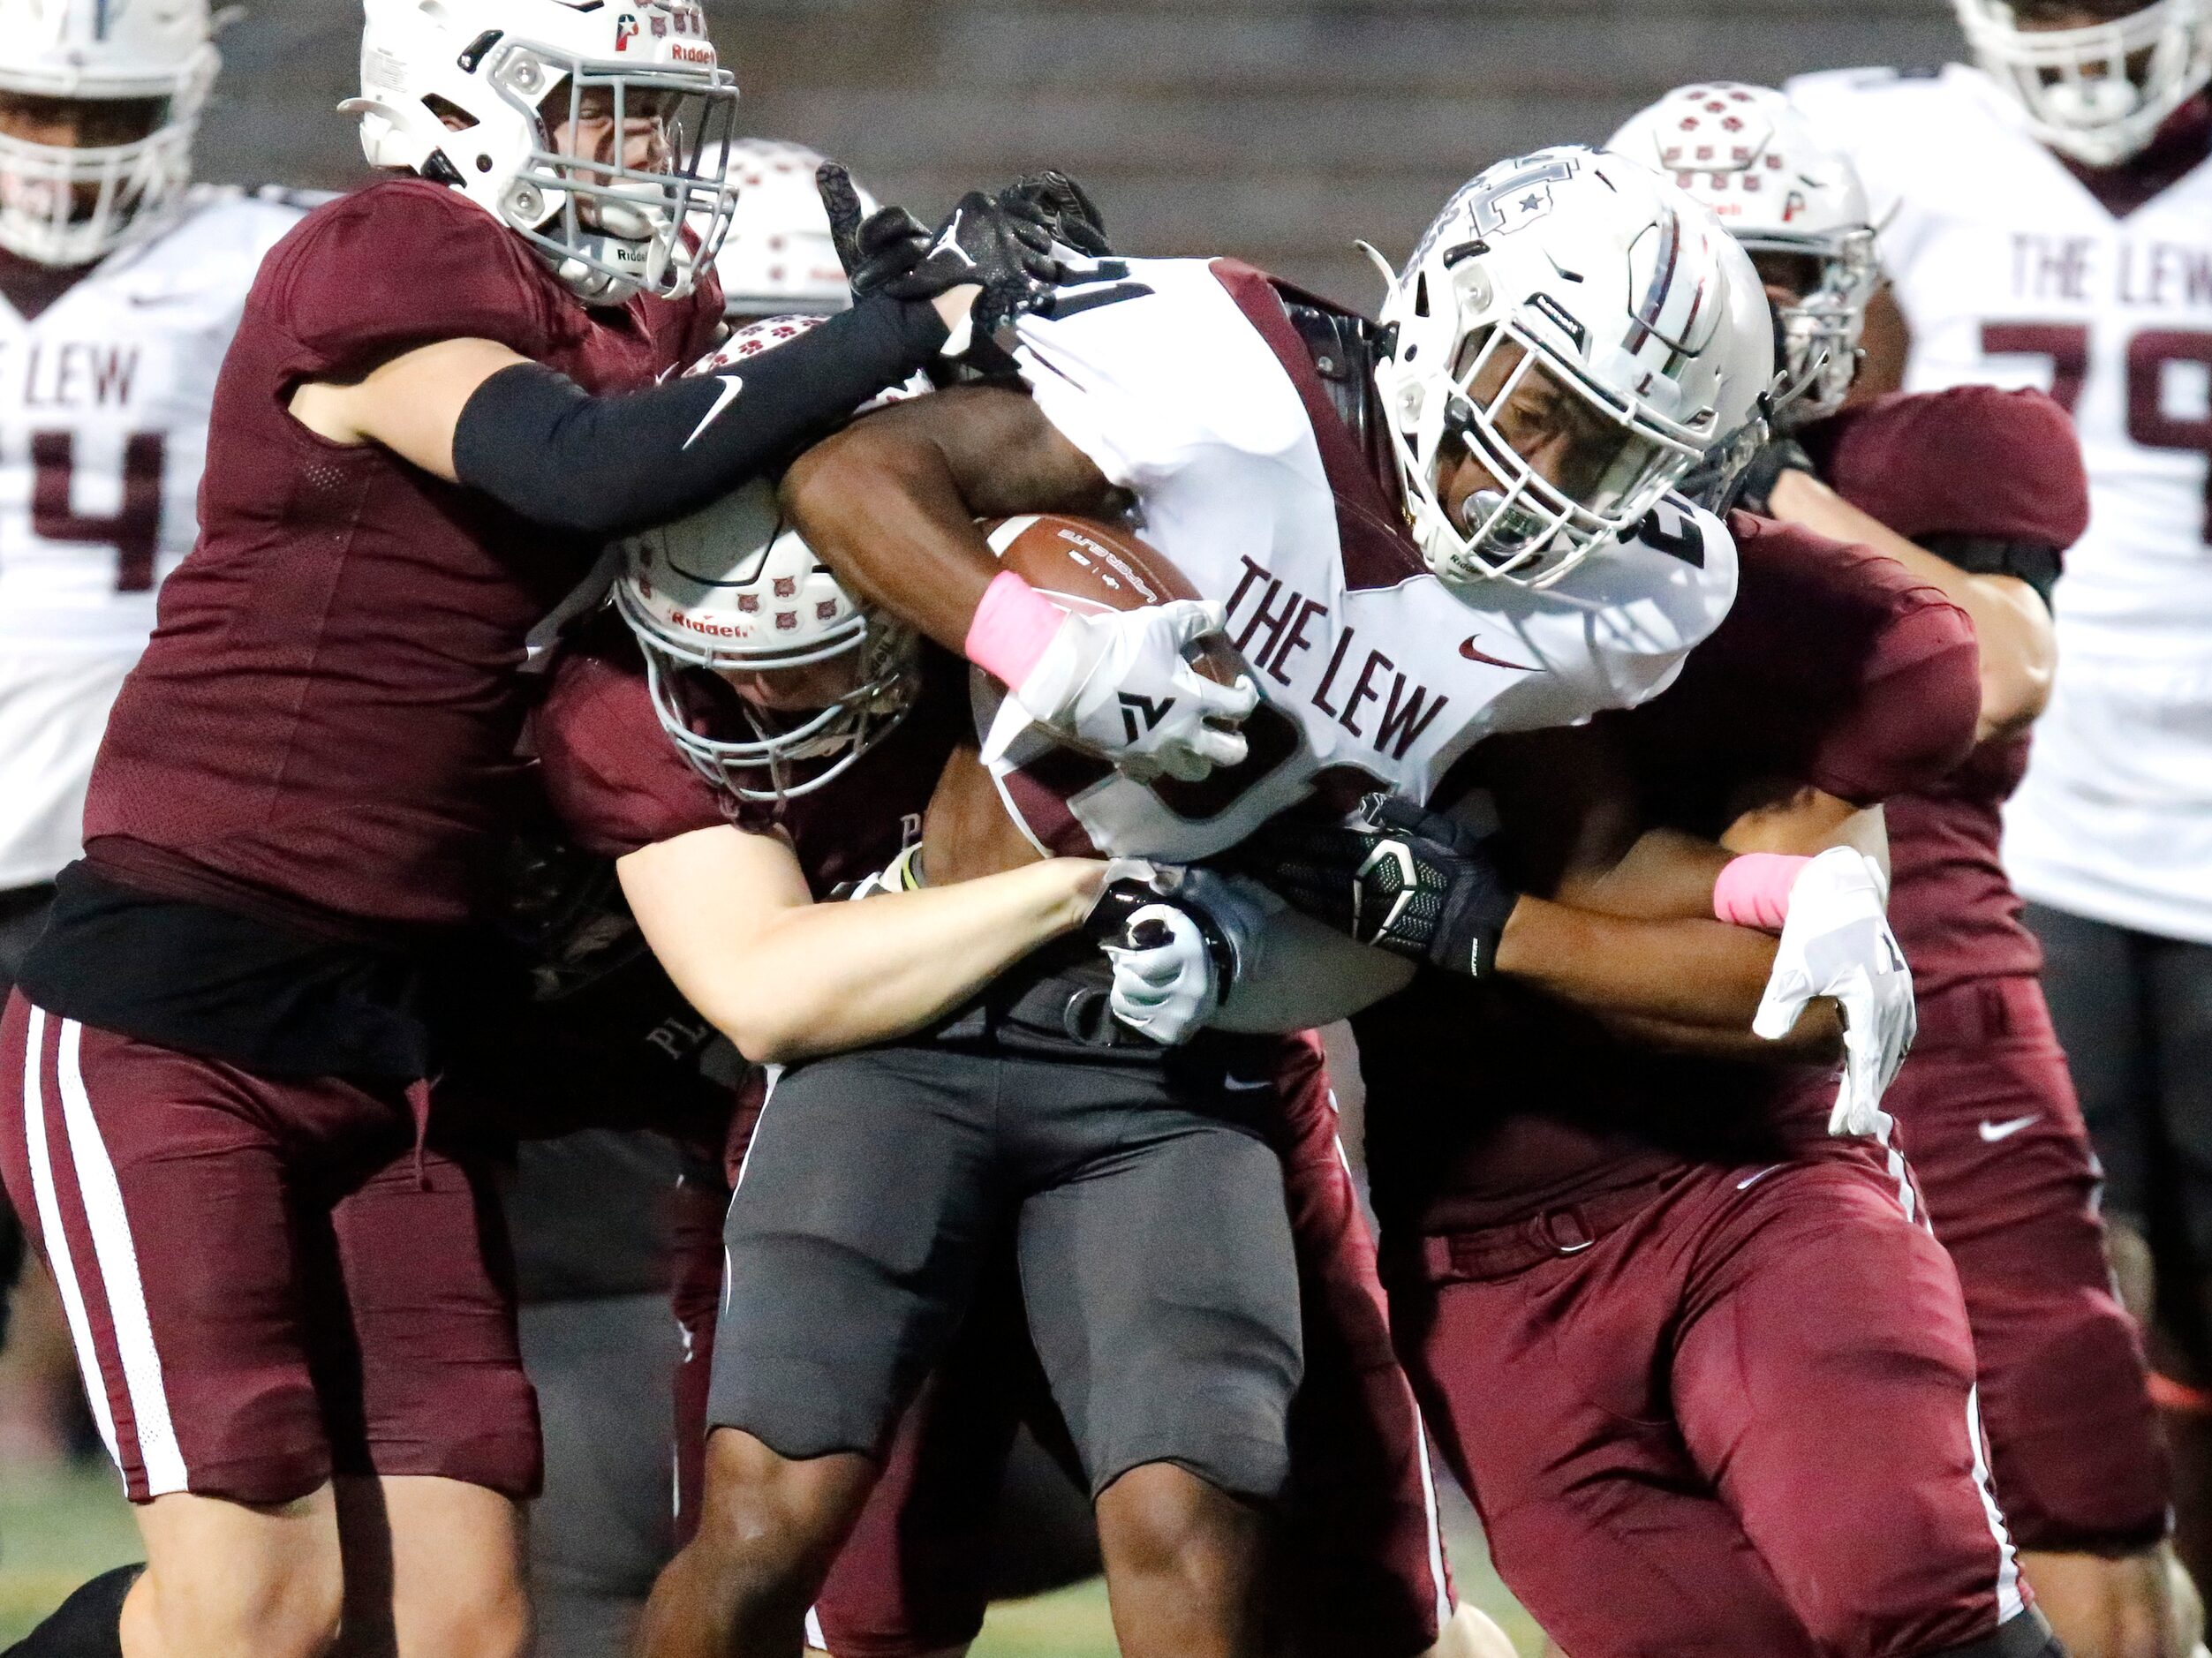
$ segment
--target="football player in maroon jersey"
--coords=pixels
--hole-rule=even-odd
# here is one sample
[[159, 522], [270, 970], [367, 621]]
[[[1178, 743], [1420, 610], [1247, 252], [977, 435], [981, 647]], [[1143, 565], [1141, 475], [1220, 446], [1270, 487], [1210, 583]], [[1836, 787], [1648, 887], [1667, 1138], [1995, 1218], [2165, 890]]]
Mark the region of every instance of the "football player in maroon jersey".
[[[1757, 1064], [1752, 984], [1738, 990], [1733, 1037], [1630, 1016], [1621, 1001], [1562, 991], [1557, 970], [1516, 936], [1544, 910], [1531, 905], [1507, 920], [1487, 984], [1429, 979], [1356, 1021], [1370, 1090], [1370, 1148], [1396, 1335], [1449, 1455], [1482, 1510], [1499, 1569], [1560, 1644], [1578, 1654], [1692, 1651], [2035, 1654], [2062, 1650], [2028, 1601], [1983, 1461], [1972, 1342], [1958, 1282], [1879, 1117], [1873, 1140], [1837, 1139], [1827, 1075]], [[1968, 751], [1982, 710], [1977, 653], [1967, 616], [1935, 588], [1878, 554], [1739, 513], [1730, 522], [1744, 556], [1737, 605], [1665, 694], [1585, 734], [1494, 740], [1471, 757], [1464, 781], [1487, 788], [1506, 829], [1497, 852], [1524, 885], [1615, 912], [1762, 919], [1730, 871], [1789, 870], [1771, 859], [1820, 853], [1785, 886], [1782, 954], [1808, 909], [1805, 885], [1868, 830], [1863, 809], [1945, 775]], [[1559, 831], [1529, 838], [1597, 747], [1612, 742], [1635, 779], [1636, 813], [1602, 839], [1619, 846], [1636, 823], [1711, 838], [1748, 854], [1684, 905], [1648, 887], [1626, 859]], [[1470, 1034], [1485, 1062], [1475, 1075], [1432, 1041], [1448, 1021]], [[1351, 836], [1339, 874], [1349, 886], [1390, 839]], [[1680, 958], [1674, 971], [1718, 1006], [1728, 987]], [[1641, 951], [1625, 963], [1631, 974], [1665, 975], [1665, 953]], [[1878, 920], [1880, 895], [1868, 885], [1860, 925]], [[1825, 1473], [1816, 1498], [1799, 1481], [1816, 1462]], [[1426, 883], [1447, 913], [1457, 881]]]
[[[750, 941], [793, 894], [732, 867], [727, 902], [700, 885], [698, 870], [735, 848], [727, 818], [765, 839], [759, 854], [777, 865], [796, 855], [809, 890], [820, 894], [878, 869], [913, 834], [948, 756], [971, 739], [963, 688], [937, 667], [915, 699], [908, 640], [886, 655], [868, 652], [859, 616], [795, 539], [735, 560], [743, 575], [693, 595], [661, 570], [616, 590], [656, 662], [650, 676], [627, 637], [587, 639], [564, 657], [532, 727], [543, 777], [564, 818], [588, 846], [614, 857], [647, 929], [740, 1036], [822, 1032], [824, 1043], [853, 1042], [893, 1014], [887, 1003], [856, 1004], [850, 983], [894, 983], [882, 968], [911, 951], [905, 925], [877, 936], [849, 970], [839, 941], [889, 908], [782, 916], [792, 935], [766, 961]], [[1300, 1652], [1481, 1653], [1482, 1623], [1465, 1609], [1453, 1616], [1413, 1404], [1389, 1353], [1370, 1242], [1334, 1135], [1325, 1077], [1310, 1043], [1293, 1042], [1277, 1075], [1284, 1119], [1272, 1135], [1283, 1159], [1304, 1283], [1309, 1368], [1291, 1428], [1298, 1479], [1280, 1603], [1286, 1632]], [[882, 1458], [882, 1475], [812, 1608], [830, 1648], [910, 1657], [959, 1649], [977, 1631], [995, 1472], [1024, 1407], [1055, 1415], [1040, 1375], [1026, 1392], [1008, 1378], [1033, 1369], [1015, 1301], [1011, 1332], [996, 1312], [947, 1360], [952, 1375], [927, 1390]], [[893, 994], [960, 999], [971, 975], [945, 976], [943, 949], [967, 936], [963, 905], [1000, 948], [1007, 931], [985, 887], [963, 882], [940, 893], [925, 980]], [[716, 1582], [721, 1538], [713, 1535], [672, 1577], [661, 1627], [680, 1632]], [[687, 669], [710, 655], [746, 694], [787, 710], [783, 730], [764, 729], [722, 698], [683, 707], [705, 688]], [[685, 1323], [701, 1360], [713, 1341], [722, 1255], [716, 1228]], [[741, 498], [711, 510], [712, 527], [734, 545], [774, 533], [765, 501], [749, 520]], [[656, 713], [693, 765], [666, 743], [639, 740]], [[970, 825], [970, 840], [1009, 837], [1002, 820]], [[732, 1168], [743, 1167], [750, 1120], [732, 1137]], [[1035, 854], [1016, 841], [1006, 863], [1029, 864]], [[697, 547], [672, 561], [697, 574]], [[797, 931], [829, 922], [836, 935]]]
[[1874, 201], [1886, 284], [1870, 303], [1858, 396], [1991, 383], [2045, 388], [2072, 418], [2087, 475], [2090, 511], [2050, 617], [2060, 663], [2027, 767], [2004, 804], [2005, 870], [2042, 955], [2042, 991], [2103, 1178], [2101, 1214], [2123, 1292], [2148, 1333], [2154, 1397], [2172, 1454], [2176, 1545], [2200, 1583], [2212, 1580], [2212, 738], [2203, 669], [2212, 623], [2205, 483], [2208, 429], [2188, 390], [2208, 350], [2202, 289], [2144, 275], [2206, 268], [2212, 238], [2212, 12], [2186, 0], [1953, 0], [1970, 54], [1934, 71], [1835, 70], [1793, 77], [1784, 89], [1831, 146], [1851, 156]]
[[[2042, 394], [1974, 386], [1845, 404], [1854, 381], [1861, 318], [1876, 279], [1868, 203], [1849, 159], [1824, 144], [1780, 94], [1764, 88], [1702, 86], [1671, 94], [1625, 126], [1614, 147], [1665, 165], [1725, 115], [1736, 142], [1684, 186], [1715, 205], [1765, 275], [1801, 391], [1776, 411], [1784, 436], [1758, 453], [1740, 487], [1752, 510], [1875, 548], [1952, 599], [1974, 623], [1981, 680], [1976, 750], [1950, 774], [1889, 801], [1892, 919], [1914, 974], [1920, 1013], [1917, 1046], [1889, 1097], [1934, 1226], [1958, 1266], [1972, 1323], [1993, 1479], [2037, 1601], [2076, 1658], [2140, 1654], [2181, 1658], [2196, 1644], [2194, 1595], [2166, 1542], [2169, 1487], [2135, 1329], [2114, 1294], [2098, 1210], [2099, 1172], [2040, 989], [2041, 953], [1999, 860], [2000, 808], [2026, 766], [2028, 729], [2050, 697], [2054, 653], [2050, 598], [2063, 552], [2083, 532], [2090, 509], [2079, 445], [2065, 411]], [[1745, 189], [1772, 158], [1795, 184], [1788, 200]]]
[[[589, 846], [613, 855], [643, 925], [682, 983], [747, 1049], [794, 1059], [893, 1033], [971, 996], [979, 968], [958, 967], [972, 916], [988, 976], [1068, 919], [1063, 897], [1031, 922], [1013, 925], [993, 894], [1012, 874], [861, 907], [791, 905], [877, 870], [911, 837], [955, 747], [973, 742], [963, 683], [940, 657], [917, 676], [911, 636], [870, 626], [796, 539], [780, 535], [772, 501], [736, 496], [690, 522], [635, 539], [645, 563], [616, 592], [645, 644], [651, 670], [625, 640], [567, 656], [533, 724], [543, 776], [563, 816]], [[1312, 1549], [1296, 1556], [1293, 1624], [1302, 1650], [1426, 1651], [1451, 1613], [1412, 1401], [1389, 1354], [1369, 1243], [1335, 1141], [1325, 1078], [1309, 1045], [1291, 1044], [1279, 1146], [1296, 1214], [1315, 1357], [1297, 1427]], [[1022, 1398], [977, 1398], [946, 1383], [933, 1389], [890, 1448], [854, 1538], [812, 1603], [833, 1649], [920, 1654], [964, 1646], [980, 1620], [980, 1547], [996, 1475]], [[729, 1496], [709, 1481], [706, 1534], [670, 1573], [655, 1603], [654, 1640], [708, 1639], [733, 1616], [741, 1638], [758, 1634], [763, 1612], [728, 1571]], [[1098, 1506], [1130, 1639], [1151, 1639], [1144, 1608], [1175, 1595], [1146, 1589], [1140, 1564], [1155, 1557], [1171, 1568], [1203, 1535], [1168, 1549], [1138, 1543], [1160, 1500], [1136, 1478]], [[983, 786], [1011, 865], [1033, 864]], [[1061, 860], [1026, 870], [1022, 881], [1069, 869], [1091, 886], [1097, 878]], [[977, 836], [966, 837], [964, 865], [991, 867]], [[716, 356], [742, 363], [753, 341], [742, 335]], [[733, 571], [692, 592], [710, 557]], [[656, 715], [676, 746], [638, 737]], [[747, 331], [758, 339], [793, 331], [788, 321]], [[719, 669], [744, 702], [694, 669]], [[714, 1334], [711, 1297], [693, 1339]], [[711, 1460], [740, 1435], [717, 1434]], [[782, 878], [796, 856], [803, 886]]]
[[720, 327], [709, 258], [729, 206], [721, 161], [735, 94], [688, 3], [600, 11], [542, 0], [473, 0], [465, 5], [369, 7], [361, 115], [366, 148], [389, 176], [312, 214], [265, 262], [216, 388], [200, 543], [170, 582], [155, 638], [120, 697], [94, 771], [83, 860], [62, 873], [54, 918], [9, 1004], [2, 1169], [72, 1305], [88, 1390], [109, 1427], [149, 1555], [119, 1619], [129, 1649], [321, 1653], [338, 1628], [390, 1628], [400, 1646], [485, 1654], [521, 1650], [528, 1633], [517, 1549], [538, 1453], [482, 1162], [466, 1124], [430, 1111], [432, 976], [458, 965], [448, 935], [471, 915], [509, 815], [526, 633], [585, 573], [606, 531], [686, 509], [770, 463], [969, 330], [975, 304], [1018, 305], [1047, 268], [996, 203], [975, 196], [938, 241], [895, 215], [869, 230], [875, 282], [853, 312], [732, 378], [660, 382]]
[[[2027, 1605], [1981, 1462], [1970, 1340], [1955, 1278], [1895, 1157], [1875, 1142], [1832, 1135], [1833, 1077], [1816, 1065], [1771, 1069], [1750, 1034], [1760, 984], [1700, 971], [1694, 953], [1621, 944], [1619, 971], [1679, 981], [1719, 1017], [1701, 1025], [1656, 1020], [1574, 989], [1519, 933], [1546, 909], [1525, 899], [1506, 925], [1486, 983], [1431, 976], [1355, 1020], [1369, 1090], [1369, 1149], [1395, 1336], [1439, 1442], [1479, 1506], [1500, 1574], [1568, 1652], [2044, 1653], [2050, 1636]], [[1973, 734], [1974, 648], [1963, 615], [1884, 558], [1738, 515], [1731, 522], [1745, 556], [1737, 607], [1665, 694], [1593, 732], [1491, 740], [1468, 765], [1506, 825], [1503, 861], [1524, 888], [1618, 913], [1687, 916], [1717, 886], [1668, 901], [1609, 853], [1561, 883], [1562, 835], [1527, 833], [1556, 812], [1561, 776], [1590, 776], [1593, 749], [1618, 742], [1651, 820], [1765, 859], [1829, 850], [1794, 878], [1789, 915], [1803, 916], [1806, 882], [1863, 829], [1856, 809], [1953, 765]], [[1382, 836], [1346, 854], [1345, 877], [1369, 863]], [[1798, 1482], [1808, 1466], [1825, 1471], [1816, 1498]], [[1710, 912], [1752, 919], [1723, 896]]]

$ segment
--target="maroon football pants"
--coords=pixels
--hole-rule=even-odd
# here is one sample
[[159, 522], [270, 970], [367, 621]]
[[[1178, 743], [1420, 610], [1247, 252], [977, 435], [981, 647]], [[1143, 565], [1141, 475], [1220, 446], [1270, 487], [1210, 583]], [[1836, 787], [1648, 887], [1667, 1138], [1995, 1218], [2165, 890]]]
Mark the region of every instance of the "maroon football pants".
[[374, 1091], [331, 1078], [281, 1081], [49, 1015], [14, 992], [0, 1021], [0, 1179], [58, 1284], [94, 1414], [134, 1502], [180, 1490], [264, 1504], [304, 1496], [336, 1473], [444, 1476], [522, 1498], [534, 1494], [540, 1471], [536, 1405], [517, 1351], [502, 1224], [483, 1161], [434, 1135], [417, 1157], [413, 1119], [403, 1089]]
[[2024, 1549], [2118, 1556], [2149, 1549], [2166, 1535], [2170, 1479], [2149, 1395], [2140, 1333], [2115, 1295], [2098, 1213], [2099, 1172], [2038, 981], [2025, 977], [1972, 982], [1921, 1004], [1920, 1038], [1887, 1098], [1935, 1228], [1958, 1268], [1973, 1333], [1995, 1481], [2016, 1541]]
[[1879, 1149], [1838, 1142], [1778, 1166], [1695, 1167], [1489, 1232], [1415, 1240], [1390, 1277], [1399, 1345], [1443, 1450], [1480, 1511], [1498, 1571], [1531, 1614], [1574, 1658], [1667, 1658], [1756, 1653], [1763, 1658], [1912, 1658], [1981, 1641], [2021, 1612], [2026, 1595], [1989, 1481], [1977, 1414], [1973, 1352], [1955, 1273], [1940, 1244], [1911, 1217], [1912, 1191]]
[[[1372, 1240], [1336, 1135], [1335, 1108], [1317, 1040], [1289, 1042], [1278, 1076], [1282, 1113], [1277, 1135], [1301, 1278], [1306, 1372], [1289, 1423], [1292, 1461], [1274, 1603], [1293, 1650], [1322, 1657], [1409, 1658], [1434, 1643], [1453, 1604], [1419, 1412], [1392, 1346]], [[1000, 1474], [1018, 1422], [1027, 1419], [1050, 1449], [1062, 1435], [1023, 1324], [1012, 1272], [988, 1278], [955, 1349], [902, 1421], [875, 1491], [816, 1604], [819, 1627], [840, 1658], [910, 1658], [972, 1639], [983, 1622], [985, 1570]], [[680, 1536], [695, 1526], [709, 1357], [719, 1298], [721, 1237], [719, 1211], [697, 1204], [684, 1229], [691, 1242], [679, 1278], [677, 1315], [686, 1330], [686, 1362], [677, 1378], [679, 1488], [692, 1499], [679, 1517]], [[735, 1164], [754, 1112], [747, 1104], [732, 1142]]]

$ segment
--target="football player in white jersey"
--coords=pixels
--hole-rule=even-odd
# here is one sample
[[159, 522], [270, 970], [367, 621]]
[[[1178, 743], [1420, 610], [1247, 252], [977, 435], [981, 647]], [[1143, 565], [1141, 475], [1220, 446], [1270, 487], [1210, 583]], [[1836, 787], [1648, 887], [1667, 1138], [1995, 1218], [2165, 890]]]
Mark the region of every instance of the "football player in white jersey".
[[[0, 5], [0, 993], [42, 923], [54, 874], [77, 855], [87, 779], [111, 700], [152, 628], [158, 582], [193, 544], [208, 408], [218, 367], [260, 256], [299, 216], [283, 200], [190, 184], [193, 134], [218, 65], [205, 0], [155, 7], [86, 0], [7, 0]], [[10, 1375], [0, 1416], [33, 1443], [53, 1435], [57, 1399], [74, 1395], [65, 1371], [42, 1382], [37, 1353], [67, 1348], [50, 1291], [26, 1291], [24, 1365]], [[13, 1234], [13, 1216], [0, 1202], [0, 1233]], [[0, 1271], [0, 1300], [14, 1273]]]
[[[283, 200], [189, 184], [193, 133], [218, 64], [205, 4], [117, 5], [107, 0], [9, 0], [0, 10], [0, 313], [11, 367], [0, 388], [0, 905], [12, 931], [54, 872], [77, 854], [86, 776], [112, 693], [151, 629], [160, 577], [192, 546], [208, 403], [238, 309], [262, 254], [300, 215]], [[12, 980], [12, 950], [0, 950], [0, 975]]]
[[2087, 517], [2087, 486], [2070, 422], [2042, 392], [1973, 385], [1880, 397], [1847, 407], [1866, 305], [1879, 276], [1872, 213], [1850, 159], [1822, 141], [1779, 92], [1713, 81], [1677, 90], [1631, 119], [1610, 145], [1659, 168], [1713, 208], [1761, 267], [1789, 350], [1788, 396], [1777, 401], [1778, 437], [1745, 468], [1738, 501], [1750, 510], [1886, 553], [1968, 614], [1979, 640], [1979, 746], [1946, 776], [1892, 797], [1886, 807], [1892, 876], [1889, 910], [1916, 981], [1920, 1026], [1913, 1054], [1884, 1103], [1899, 1120], [1936, 1230], [1957, 1263], [1972, 1324], [1994, 1483], [2040, 1605], [2075, 1658], [2147, 1652], [2180, 1658], [2195, 1641], [2172, 1605], [2168, 1481], [2146, 1390], [2140, 1338], [2112, 1292], [2094, 1196], [2098, 1176], [2036, 979], [2038, 955], [1997, 858], [1998, 810], [2026, 764], [2028, 727], [2050, 694], [2051, 578]]
[[[1370, 327], [1230, 261], [1102, 260], [1061, 302], [1020, 325], [1015, 354], [1028, 388], [960, 388], [864, 421], [802, 459], [786, 482], [786, 505], [831, 567], [1014, 688], [994, 742], [1001, 778], [1024, 772], [1066, 806], [1023, 816], [1038, 846], [1065, 851], [1069, 833], [1111, 850], [1192, 859], [1234, 845], [1267, 817], [1341, 786], [1395, 788], [1418, 800], [1450, 760], [1490, 731], [1555, 726], [1651, 695], [1725, 611], [1733, 590], [1733, 546], [1718, 522], [1665, 496], [1714, 437], [1744, 421], [1770, 379], [1770, 340], [1750, 268], [1708, 217], [1664, 184], [1588, 151], [1560, 149], [1500, 164], [1454, 197], [1397, 285], [1380, 386], [1368, 380]], [[1077, 629], [1025, 607], [1029, 590], [1000, 572], [970, 515], [1050, 509], [1114, 513], [1133, 505], [1146, 535], [1219, 608], [1266, 698], [1245, 726], [1251, 745], [1197, 780], [1129, 761], [1053, 778], [1025, 756], [1032, 712], [1081, 735], [1093, 663]], [[723, 1614], [746, 1625], [805, 1599], [822, 1540], [840, 1533], [855, 1491], [744, 1430], [773, 1413], [736, 1366], [721, 1424], [746, 1449], [712, 1466], [698, 1566], [716, 1560]], [[1249, 1639], [1212, 1618], [1244, 1568], [1217, 1504], [1202, 1478], [1150, 1499], [1186, 1512], [1213, 1593], [1190, 1598], [1189, 1651], [1247, 1652]], [[740, 1325], [781, 1321], [772, 1362], [823, 1374], [804, 1351], [816, 1338], [749, 1293]], [[904, 1172], [893, 1203], [937, 1203], [938, 1158], [878, 1151], [874, 1161]], [[1100, 1074], [1098, 1059], [1038, 1062], [1028, 1088], [1039, 1103]], [[1208, 1228], [1239, 1212], [1226, 1200], [1219, 1214], [1181, 1216], [1177, 1258], [1222, 1259]], [[753, 1248], [748, 1184], [732, 1210], [732, 1274], [746, 1278]], [[870, 1116], [884, 1136], [913, 1114], [893, 1088]], [[774, 1135], [756, 1140], [748, 1180], [786, 1178], [759, 1160], [779, 1154]], [[734, 1534], [731, 1522], [773, 1511], [780, 1535]], [[1448, 951], [1487, 957], [1482, 916]], [[1076, 1406], [1114, 1419], [1137, 1406], [1076, 1394]], [[817, 1091], [848, 1062], [832, 1057], [800, 1074]], [[862, 1238], [823, 1252], [823, 1263], [869, 1259]], [[849, 1179], [880, 1179], [857, 1155], [834, 1160]], [[1181, 1407], [1152, 1399], [1161, 1434]], [[834, 1409], [832, 1385], [807, 1410]]]
[[1860, 169], [1883, 239], [1891, 293], [1869, 311], [1868, 388], [1922, 391], [1981, 382], [2042, 388], [2072, 412], [2089, 478], [2092, 515], [2054, 601], [2060, 669], [2024, 781], [2005, 813], [2004, 860], [2043, 947], [2050, 1006], [2106, 1178], [2105, 1212], [2132, 1300], [2153, 1323], [2154, 1379], [2176, 1455], [2178, 1544], [2201, 1582], [2212, 1564], [2212, 522], [2208, 524], [2207, 364], [2212, 361], [2212, 18], [2197, 0], [1955, 0], [1978, 66], [1951, 64], [1930, 76], [1873, 69], [1810, 75], [1788, 83], [1791, 99]]

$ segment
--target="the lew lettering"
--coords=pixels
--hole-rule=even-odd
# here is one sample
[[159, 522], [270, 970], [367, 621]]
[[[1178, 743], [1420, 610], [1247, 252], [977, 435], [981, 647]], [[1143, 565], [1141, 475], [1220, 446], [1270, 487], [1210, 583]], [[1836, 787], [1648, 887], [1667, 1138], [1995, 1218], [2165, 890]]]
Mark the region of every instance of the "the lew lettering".
[[68, 341], [58, 344], [42, 343], [32, 345], [26, 354], [22, 399], [27, 408], [77, 410], [127, 406], [131, 401], [140, 358], [140, 347]]
[[[1227, 604], [1228, 629], [1234, 644], [1253, 666], [1287, 689], [1298, 689], [1313, 706], [1379, 753], [1400, 761], [1440, 715], [1450, 698], [1416, 683], [1379, 649], [1360, 650], [1355, 628], [1345, 626], [1325, 659], [1308, 655], [1329, 642], [1331, 607], [1296, 591], [1247, 556], [1242, 574]], [[1317, 682], [1310, 675], [1318, 667]]]

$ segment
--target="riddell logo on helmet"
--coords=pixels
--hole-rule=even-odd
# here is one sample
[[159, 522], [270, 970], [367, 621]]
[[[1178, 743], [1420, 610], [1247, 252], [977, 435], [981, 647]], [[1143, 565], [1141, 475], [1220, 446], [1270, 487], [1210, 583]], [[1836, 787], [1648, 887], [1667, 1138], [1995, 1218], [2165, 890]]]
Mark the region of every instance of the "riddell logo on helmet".
[[670, 620], [674, 625], [691, 633], [719, 638], [744, 638], [751, 636], [751, 629], [741, 624], [706, 620], [679, 610], [672, 613]]
[[711, 48], [691, 44], [687, 41], [677, 41], [670, 46], [670, 55], [677, 61], [712, 66], [717, 63], [716, 55]]

